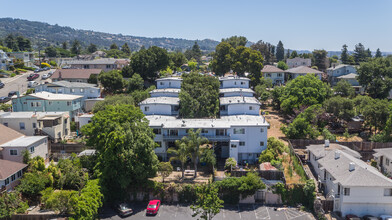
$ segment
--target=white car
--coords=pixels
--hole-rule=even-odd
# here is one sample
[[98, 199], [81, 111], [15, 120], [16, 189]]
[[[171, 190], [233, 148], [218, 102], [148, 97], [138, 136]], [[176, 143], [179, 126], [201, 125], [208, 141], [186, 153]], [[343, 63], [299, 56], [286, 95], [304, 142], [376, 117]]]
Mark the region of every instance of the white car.
[[38, 83], [34, 81], [29, 81], [27, 86], [30, 88], [35, 86], [39, 84]]
[[380, 218], [380, 220], [392, 220], [392, 216], [388, 215], [381, 215]]
[[44, 80], [45, 79], [47, 79], [51, 76], [48, 74], [43, 74], [41, 78]]

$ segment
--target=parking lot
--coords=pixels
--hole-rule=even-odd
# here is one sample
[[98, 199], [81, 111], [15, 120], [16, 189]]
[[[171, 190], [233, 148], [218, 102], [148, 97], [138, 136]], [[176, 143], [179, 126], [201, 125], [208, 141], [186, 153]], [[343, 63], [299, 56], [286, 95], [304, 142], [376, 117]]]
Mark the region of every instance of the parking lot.
[[[217, 220], [223, 219], [228, 220], [235, 220], [239, 219], [248, 220], [252, 219], [271, 220], [312, 220], [314, 219], [313, 215], [307, 212], [302, 212], [295, 208], [279, 208], [275, 211], [274, 207], [269, 207], [255, 204], [255, 205], [250, 204], [248, 205], [244, 205], [226, 206], [221, 210], [219, 214], [213, 218]], [[177, 219], [197, 219], [192, 217], [192, 211], [189, 206], [173, 205], [167, 205], [163, 204], [160, 208], [159, 213], [155, 216], [145, 216], [145, 206], [141, 204], [137, 204], [133, 206], [134, 214], [128, 217], [124, 218], [119, 217], [115, 211], [109, 208], [105, 209], [101, 215], [101, 219], [168, 219], [172, 220]]]

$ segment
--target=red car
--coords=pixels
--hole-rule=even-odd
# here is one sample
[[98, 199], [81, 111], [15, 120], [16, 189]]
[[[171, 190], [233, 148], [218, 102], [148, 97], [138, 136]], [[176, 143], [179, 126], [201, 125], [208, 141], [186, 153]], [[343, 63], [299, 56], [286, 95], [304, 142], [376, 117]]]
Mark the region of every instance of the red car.
[[31, 74], [27, 77], [28, 82], [29, 81], [31, 81], [37, 78], [39, 78], [39, 74], [35, 73]]
[[146, 213], [147, 215], [151, 214], [152, 215], [156, 215], [158, 212], [160, 207], [161, 201], [159, 200], [151, 200], [148, 205], [147, 208]]

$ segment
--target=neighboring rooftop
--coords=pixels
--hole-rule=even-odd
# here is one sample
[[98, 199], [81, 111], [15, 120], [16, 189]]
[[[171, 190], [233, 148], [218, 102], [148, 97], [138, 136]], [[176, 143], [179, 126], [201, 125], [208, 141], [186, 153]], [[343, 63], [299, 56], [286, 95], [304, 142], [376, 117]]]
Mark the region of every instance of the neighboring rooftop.
[[285, 71], [289, 73], [306, 74], [311, 73], [317, 74], [321, 74], [324, 73], [318, 70], [314, 69], [313, 69], [309, 67], [305, 66], [297, 66], [299, 67], [295, 67], [287, 70]]
[[251, 104], [256, 104], [260, 105], [260, 102], [254, 97], [248, 97], [242, 96], [244, 97], [238, 96], [234, 96], [236, 97], [221, 97], [220, 100], [220, 105], [233, 104], [242, 104], [246, 103]]
[[65, 113], [69, 114], [67, 113], [69, 112], [0, 112], [0, 117], [3, 118], [30, 118], [35, 117], [39, 118], [47, 116], [60, 116]]
[[286, 71], [280, 70], [282, 69], [276, 67], [272, 65], [265, 65], [261, 71], [263, 73], [282, 73]]
[[89, 149], [85, 150], [79, 153], [78, 156], [78, 157], [85, 156], [90, 156], [95, 155], [96, 150], [94, 149]]
[[245, 80], [250, 81], [250, 79], [246, 77], [232, 76], [227, 76], [223, 77], [219, 77], [220, 82], [221, 81], [232, 80]]
[[215, 119], [180, 119], [173, 116], [151, 115], [145, 116], [149, 121], [149, 126], [153, 127], [172, 128], [229, 128], [232, 126], [269, 126], [268, 122], [267, 122], [263, 116], [249, 115], [222, 116], [221, 118]]
[[180, 99], [176, 97], [151, 97], [146, 99], [139, 103], [142, 104], [166, 104], [175, 105], [179, 105]]
[[373, 149], [376, 153], [372, 155], [376, 157], [382, 156], [386, 156], [391, 159], [392, 159], [392, 148], [385, 148], [381, 149]]
[[224, 93], [237, 92], [241, 93], [239, 92], [251, 93], [255, 93], [252, 89], [246, 88], [223, 88], [225, 89], [221, 89], [220, 88], [219, 93], [223, 93], [222, 94]]
[[103, 70], [99, 69], [57, 69], [53, 74], [51, 78], [53, 79], [57, 79], [60, 78], [60, 72], [61, 74], [61, 79], [88, 79], [92, 73], [97, 75]]
[[46, 84], [49, 87], [53, 86], [51, 85], [64, 87], [71, 88], [82, 88], [93, 87], [97, 87], [97, 85], [95, 84], [86, 83], [78, 82], [71, 82], [63, 80], [62, 81], [58, 81]]
[[342, 68], [347, 66], [351, 66], [352, 65], [344, 64], [340, 64], [338, 65], [333, 67], [333, 66], [326, 69], [328, 70], [333, 70]]
[[2, 124], [0, 124], [0, 145], [1, 145], [8, 142], [13, 140], [24, 136], [24, 134], [18, 132], [12, 129], [7, 127]]
[[337, 77], [339, 79], [357, 79], [355, 78], [359, 75], [354, 73], [350, 73], [348, 74]]
[[311, 152], [318, 158], [325, 156], [326, 153], [329, 152], [333, 151], [338, 150], [345, 152], [359, 159], [361, 157], [360, 153], [349, 148], [345, 146], [333, 143], [330, 143], [328, 147], [325, 147], [325, 144], [312, 145], [306, 146], [307, 150]]
[[155, 93], [179, 93], [180, 91], [180, 89], [172, 88], [167, 88], [163, 89], [155, 89], [151, 91], [150, 90], [150, 94]]
[[116, 59], [112, 58], [100, 58], [102, 59], [86, 60], [76, 60], [68, 61], [64, 62], [68, 65], [76, 64], [84, 64], [88, 65], [93, 64], [91, 65], [108, 64], [114, 64], [116, 63]]
[[26, 96], [30, 96], [46, 100], [74, 100], [79, 98], [83, 98], [83, 96], [76, 95], [64, 94], [58, 94], [50, 93], [45, 91], [41, 91], [43, 92], [33, 93]]
[[23, 136], [25, 137], [20, 137], [11, 141], [1, 144], [0, 147], [25, 147], [29, 146], [34, 143], [43, 139], [47, 138], [47, 136]]
[[164, 78], [160, 78], [155, 80], [158, 81], [164, 81], [168, 80], [173, 81], [180, 81], [184, 80], [180, 77], [166, 77]]
[[19, 163], [17, 162], [0, 159], [0, 180], [4, 180], [6, 179], [20, 170], [24, 169], [26, 166], [27, 168], [27, 164]]

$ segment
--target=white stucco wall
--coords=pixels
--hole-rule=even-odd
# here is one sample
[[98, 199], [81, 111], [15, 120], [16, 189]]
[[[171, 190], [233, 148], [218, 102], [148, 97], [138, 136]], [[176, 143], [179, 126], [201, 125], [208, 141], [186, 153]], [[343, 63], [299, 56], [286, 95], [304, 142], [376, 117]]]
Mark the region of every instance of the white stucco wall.
[[[45, 138], [41, 140], [31, 144], [27, 147], [3, 147], [3, 152], [2, 150], [4, 160], [8, 160], [23, 163], [23, 158], [22, 154], [23, 150], [29, 150], [29, 153], [32, 146], [33, 148], [34, 146], [34, 152], [31, 153], [31, 158], [36, 157], [34, 156], [39, 156], [45, 159], [45, 160], [48, 159], [48, 142], [47, 138]], [[10, 155], [10, 150], [17, 150], [17, 155]]]
[[[248, 104], [245, 103], [241, 104], [231, 104], [227, 105], [227, 115], [240, 115], [238, 114], [247, 115], [259, 115], [260, 110], [260, 106], [256, 104]], [[250, 106], [253, 109], [251, 110], [250, 111]]]
[[221, 83], [221, 88], [249, 88], [249, 82], [248, 80], [238, 79], [233, 79], [229, 80], [222, 80]]
[[180, 89], [181, 87], [182, 80], [181, 82], [181, 80], [165, 79], [163, 80], [158, 80], [157, 83], [157, 89], [172, 88], [176, 88]]
[[[141, 104], [140, 107], [144, 114], [147, 115], [172, 115], [171, 105], [167, 104]], [[145, 107], [149, 107], [148, 111], [147, 112]]]

